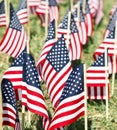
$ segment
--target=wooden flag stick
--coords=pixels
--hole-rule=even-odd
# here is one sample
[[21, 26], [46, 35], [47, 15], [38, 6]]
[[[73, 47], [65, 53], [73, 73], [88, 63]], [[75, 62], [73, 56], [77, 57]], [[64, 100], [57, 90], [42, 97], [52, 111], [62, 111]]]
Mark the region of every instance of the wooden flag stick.
[[48, 0], [46, 0], [46, 8], [45, 21], [45, 39], [47, 37], [48, 29]]
[[86, 4], [86, 0], [83, 0], [83, 13], [85, 13]]
[[1, 105], [0, 110], [0, 130], [2, 130], [2, 95], [0, 91], [0, 107]]
[[114, 48], [113, 61], [113, 65], [112, 78], [112, 86], [111, 97], [114, 93], [114, 88], [115, 78], [116, 64], [116, 57], [117, 53], [116, 55], [117, 47], [117, 22], [116, 20], [115, 31], [115, 39]]
[[57, 41], [57, 33], [58, 27], [58, 23], [56, 22], [58, 22], [55, 18], [55, 38]]
[[66, 44], [67, 48], [69, 47], [69, 43], [70, 35], [69, 37], [70, 33], [70, 29], [71, 19], [71, 11], [69, 11], [68, 14], [68, 20], [67, 33], [67, 37], [66, 42], [67, 46]]
[[106, 80], [105, 78], [106, 82], [106, 87], [105, 85], [106, 89], [106, 118], [108, 121], [108, 114], [109, 116], [108, 109], [108, 67], [107, 63], [108, 65], [107, 60], [107, 47], [105, 47], [105, 72], [106, 78], [105, 76]]
[[23, 104], [22, 109], [22, 130], [24, 130], [24, 126], [25, 118], [25, 106]]
[[78, 1], [77, 6], [77, 18], [78, 22], [77, 26], [79, 29], [80, 17], [80, 1]]
[[5, 8], [6, 20], [6, 25], [8, 28], [9, 20], [9, 0], [5, 0], [4, 3]]
[[71, 3], [71, 12], [73, 8], [73, 0], [71, 0], [70, 5]]
[[86, 64], [84, 64], [84, 91], [85, 105], [85, 119], [84, 117], [85, 123], [85, 130], [88, 130], [88, 126], [87, 115], [87, 91], [86, 78]]

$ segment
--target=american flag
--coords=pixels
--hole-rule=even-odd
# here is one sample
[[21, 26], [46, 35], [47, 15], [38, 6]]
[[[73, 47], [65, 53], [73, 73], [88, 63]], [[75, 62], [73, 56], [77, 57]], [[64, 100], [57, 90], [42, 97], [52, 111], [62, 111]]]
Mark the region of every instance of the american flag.
[[6, 31], [2, 40], [0, 44], [0, 49], [2, 52], [7, 54], [11, 56], [16, 58], [23, 50], [26, 46], [27, 40], [26, 32], [25, 32], [23, 27], [20, 23], [16, 14], [11, 4], [10, 5], [10, 22], [9, 26]]
[[34, 14], [36, 13], [36, 9], [38, 5], [39, 5], [41, 0], [28, 0], [28, 4], [30, 8], [31, 13]]
[[41, 72], [43, 76], [43, 80], [45, 81], [52, 104], [54, 108], [56, 108], [58, 104], [62, 90], [65, 84], [69, 74], [71, 72], [72, 68], [69, 58], [68, 52], [64, 39], [63, 35], [52, 47], [51, 50], [49, 50], [47, 55], [45, 59], [45, 62], [43, 62], [43, 65], [41, 69]]
[[92, 36], [93, 30], [93, 25], [94, 27], [93, 23], [92, 14], [91, 14], [88, 2], [86, 2], [86, 6], [84, 16], [85, 16], [85, 20], [88, 30], [88, 36]]
[[115, 27], [115, 23], [117, 19], [117, 9], [116, 9], [109, 21], [109, 23], [106, 30], [105, 29], [104, 38], [106, 38], [108, 36], [111, 31], [113, 31], [114, 27]]
[[35, 64], [34, 59], [31, 55], [32, 54], [25, 54], [24, 57], [23, 71], [23, 75], [22, 92], [22, 105], [25, 105], [28, 109], [30, 111], [34, 113], [42, 116], [43, 117], [48, 118], [48, 116], [47, 109], [45, 104], [43, 95], [40, 84], [37, 71]]
[[107, 75], [108, 79], [106, 82], [106, 69], [107, 69], [108, 72], [108, 67], [106, 68], [105, 66], [105, 62], [108, 62], [106, 61], [105, 60], [105, 53], [101, 53], [103, 54], [97, 58], [91, 66], [87, 69], [86, 75], [87, 81], [86, 79], [87, 85], [87, 91], [88, 91], [87, 93], [88, 99], [106, 99], [106, 83], [108, 83], [108, 90], [109, 88], [109, 74], [107, 71]]
[[28, 14], [27, 1], [25, 0], [20, 0], [20, 3], [18, 9], [16, 13], [21, 24], [25, 24], [28, 23]]
[[49, 0], [49, 23], [54, 19], [58, 21], [59, 15], [59, 8], [57, 4], [56, 0]]
[[[69, 52], [70, 60], [74, 60], [79, 59], [81, 58], [82, 50], [82, 46], [80, 40], [79, 32], [77, 28], [76, 24], [74, 20], [74, 17], [71, 13], [70, 28], [69, 40], [70, 42], [68, 46]], [[58, 31], [58, 37], [60, 37], [63, 33], [66, 40], [68, 36], [67, 37], [68, 28], [67, 30], [68, 26], [68, 11], [67, 13], [64, 17], [62, 21], [59, 26]]]
[[36, 12], [37, 16], [39, 17], [41, 21], [41, 25], [44, 26], [45, 26], [45, 16], [47, 9], [49, 14], [49, 8], [48, 3], [44, 0], [42, 0], [38, 6], [37, 5]]
[[92, 17], [95, 17], [97, 12], [99, 8], [99, 4], [100, 0], [89, 0], [88, 2], [91, 14], [94, 16]]
[[110, 17], [110, 19], [117, 8], [117, 2], [116, 0], [112, 8], [109, 13]]
[[[74, 19], [75, 21], [79, 31], [80, 40], [83, 45], [87, 43], [88, 39], [88, 30], [86, 25], [85, 20], [83, 13], [83, 12], [80, 8], [80, 12], [79, 16], [80, 14], [79, 19], [78, 21], [78, 10], [76, 7], [73, 13], [74, 17]], [[75, 7], [75, 6], [74, 5], [74, 7]]]
[[11, 65], [5, 72], [3, 76], [3, 78], [5, 78], [9, 80], [12, 84], [16, 93], [16, 98], [17, 100], [21, 100], [22, 96], [21, 97], [22, 82], [23, 78], [22, 80], [23, 66], [24, 60], [23, 56], [26, 51], [24, 49], [24, 52], [23, 50], [21, 54], [20, 52], [20, 54], [14, 61]]
[[6, 26], [6, 18], [5, 9], [4, 0], [0, 2], [0, 27], [5, 26]]
[[65, 0], [56, 0], [58, 4], [59, 3], [65, 3], [67, 1]]
[[2, 117], [3, 115], [3, 125], [7, 125], [14, 128], [14, 130], [21, 130], [20, 128], [20, 124], [18, 114], [18, 112], [16, 100], [14, 89], [12, 83], [7, 79], [3, 79], [1, 84], [2, 96], [2, 101], [3, 113]]
[[41, 72], [44, 61], [45, 63], [46, 57], [47, 55], [50, 50], [57, 40], [55, 38], [55, 20], [53, 20], [50, 24], [48, 28], [48, 33], [45, 43], [43, 47], [40, 55], [37, 63], [37, 67], [39, 74], [43, 80], [43, 76]]
[[[109, 69], [109, 73], [112, 74], [113, 70], [113, 64], [114, 50], [116, 46], [115, 43], [115, 28], [114, 26], [112, 30], [111, 28], [111, 31], [106, 38], [105, 37], [103, 41], [96, 50], [93, 55], [95, 60], [96, 58], [97, 60], [97, 57], [101, 55], [103, 52], [104, 54], [104, 50], [107, 45], [108, 51], [108, 61]], [[115, 70], [117, 73], [117, 58], [116, 61], [116, 70]]]
[[84, 89], [84, 83], [83, 64], [81, 64], [79, 65], [73, 69], [73, 70], [70, 74], [67, 80], [63, 90], [62, 93], [61, 98], [60, 96], [60, 101], [56, 109], [55, 110], [54, 117], [53, 115], [52, 121], [50, 125], [49, 130], [53, 130], [60, 127], [66, 126], [73, 123], [79, 118], [82, 116], [84, 116], [85, 110]]

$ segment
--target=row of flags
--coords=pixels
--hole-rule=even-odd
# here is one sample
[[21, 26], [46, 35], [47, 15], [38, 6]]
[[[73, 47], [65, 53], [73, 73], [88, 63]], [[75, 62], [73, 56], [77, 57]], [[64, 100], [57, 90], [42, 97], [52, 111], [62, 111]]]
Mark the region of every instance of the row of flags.
[[[106, 51], [103, 52], [86, 71], [86, 75], [84, 75], [84, 71], [83, 64], [78, 65], [73, 68], [71, 62], [72, 61], [81, 59], [82, 50], [82, 46], [88, 42], [88, 37], [92, 35], [93, 29], [92, 15], [87, 0], [85, 13], [83, 12], [82, 7], [83, 4], [81, 0], [80, 6], [75, 5], [72, 11], [67, 11], [63, 19], [59, 25], [57, 31], [58, 34], [56, 38], [56, 27], [55, 20], [52, 20], [49, 25], [48, 31], [48, 35], [36, 65], [32, 56], [26, 52], [26, 44], [28, 40], [28, 35], [27, 37], [22, 24], [19, 21], [17, 14], [10, 3], [10, 22], [8, 28], [0, 45], [0, 50], [5, 53], [15, 58], [14, 62], [11, 65], [5, 72], [3, 77], [2, 84], [3, 110], [3, 125], [8, 125], [12, 127], [17, 130], [20, 130], [20, 127], [18, 113], [16, 102], [17, 100], [21, 100], [22, 106], [26, 106], [28, 109], [30, 111], [41, 116], [43, 121], [43, 126], [45, 130], [53, 130], [58, 129], [62, 130], [66, 126], [74, 122], [82, 116], [84, 116], [86, 108], [85, 107], [84, 82], [84, 76], [86, 76], [87, 95], [86, 99], [105, 99], [108, 94], [105, 93], [105, 84], [107, 83], [109, 89], [109, 77], [108, 68], [105, 68], [106, 61], [105, 59]], [[41, 79], [45, 82], [52, 105], [55, 111], [51, 121], [48, 113], [40, 83]], [[80, 22], [75, 19], [77, 15], [77, 11], [80, 7], [80, 18]], [[105, 74], [107, 69], [107, 76]], [[16, 94], [18, 89], [18, 95]], [[79, 25], [80, 27], [81, 30], [79, 30]]]

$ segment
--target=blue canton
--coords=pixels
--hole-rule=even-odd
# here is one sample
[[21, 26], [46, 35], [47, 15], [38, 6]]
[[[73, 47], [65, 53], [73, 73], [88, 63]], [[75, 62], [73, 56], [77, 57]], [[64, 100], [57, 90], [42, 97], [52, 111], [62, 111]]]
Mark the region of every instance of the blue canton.
[[10, 22], [9, 27], [14, 29], [18, 31], [22, 31], [22, 27], [21, 23], [20, 23], [18, 18], [14, 10], [12, 5], [10, 3]]
[[4, 1], [1, 1], [0, 6], [0, 14], [5, 14]]
[[63, 69], [65, 65], [66, 67], [66, 65], [69, 61], [69, 57], [68, 52], [65, 41], [64, 42], [64, 37], [62, 36], [63, 37], [59, 39], [57, 43], [55, 43], [55, 44], [51, 49], [47, 56], [46, 57], [47, 59], [53, 67], [57, 72], [61, 71], [62, 67]]
[[84, 75], [83, 68], [83, 64], [81, 64], [79, 65], [73, 69], [73, 70], [70, 74], [67, 81], [62, 93], [61, 97], [60, 98], [60, 102], [65, 99], [72, 96], [77, 95], [83, 92], [84, 90]]

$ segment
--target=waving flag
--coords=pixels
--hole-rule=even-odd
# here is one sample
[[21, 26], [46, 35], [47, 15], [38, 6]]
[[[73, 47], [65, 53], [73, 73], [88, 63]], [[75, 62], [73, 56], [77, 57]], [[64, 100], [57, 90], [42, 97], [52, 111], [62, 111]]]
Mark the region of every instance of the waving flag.
[[45, 26], [45, 16], [47, 9], [49, 14], [49, 8], [48, 3], [44, 0], [42, 0], [36, 9], [36, 13], [40, 19], [41, 21], [41, 25], [44, 26]]
[[4, 0], [0, 2], [0, 27], [5, 26], [6, 26], [6, 18], [5, 9]]
[[[94, 63], [88, 68], [86, 73], [87, 81], [87, 89], [88, 99], [106, 99], [106, 83], [108, 83], [108, 89], [109, 87], [109, 79], [106, 81], [106, 69], [109, 69], [105, 67], [105, 53], [102, 53], [102, 55], [98, 57]], [[107, 72], [107, 77], [109, 78], [109, 72], [108, 74]]]
[[18, 115], [18, 111], [17, 107], [15, 94], [13, 86], [11, 82], [7, 79], [3, 79], [1, 84], [2, 96], [2, 101], [3, 113], [2, 117], [3, 115], [3, 125], [7, 125], [13, 127], [14, 129], [15, 130], [21, 130], [20, 128], [20, 124]]
[[93, 25], [94, 27], [93, 23], [92, 14], [91, 14], [88, 2], [86, 2], [86, 6], [84, 16], [85, 14], [85, 17], [86, 21], [85, 19], [88, 30], [88, 36], [91, 36], [93, 32]]
[[16, 13], [21, 24], [29, 23], [28, 22], [28, 15], [27, 2], [26, 0], [20, 0], [20, 3], [18, 9]]
[[37, 64], [37, 68], [39, 73], [39, 75], [43, 80], [43, 76], [41, 72], [43, 65], [44, 61], [45, 63], [46, 57], [47, 55], [50, 50], [57, 40], [55, 38], [55, 20], [53, 20], [50, 25], [49, 25], [47, 38], [41, 52], [41, 56], [40, 54], [38, 62]]
[[[75, 9], [73, 13], [74, 17], [74, 19], [78, 28], [79, 32], [80, 40], [83, 45], [87, 43], [88, 38], [87, 35], [88, 37], [88, 32], [87, 27], [85, 21], [84, 14], [83, 16], [83, 12], [81, 9], [80, 12], [79, 16], [80, 14], [79, 19], [78, 21], [78, 13], [77, 15], [78, 11], [76, 7], [75, 8]], [[78, 5], [77, 4], [77, 6], [78, 6]]]
[[28, 0], [28, 4], [30, 8], [31, 13], [34, 14], [36, 13], [36, 9], [38, 5], [39, 5], [41, 0]]
[[60, 101], [56, 109], [55, 110], [54, 117], [53, 115], [52, 121], [50, 125], [49, 130], [53, 130], [60, 127], [66, 126], [73, 123], [79, 118], [84, 115], [85, 109], [84, 102], [85, 104], [84, 97], [84, 81], [83, 66], [82, 64], [73, 69], [73, 70], [70, 74], [67, 80], [64, 88], [62, 92], [62, 94], [60, 98]]
[[105, 29], [104, 38], [106, 38], [109, 34], [111, 32], [112, 32], [115, 26], [115, 23], [117, 19], [117, 8], [110, 19], [109, 23], [106, 30]]
[[[114, 50], [115, 46], [116, 48], [115, 41], [115, 27], [112, 29], [110, 30], [112, 30], [104, 40], [102, 43], [102, 44], [99, 45], [99, 46], [94, 53], [94, 59], [98, 59], [96, 58], [99, 57], [103, 52], [104, 54], [104, 49], [106, 45], [108, 48], [108, 61], [109, 69], [109, 73], [112, 74], [113, 70], [113, 64]], [[116, 63], [116, 68], [115, 72], [117, 72], [117, 60]]]
[[10, 22], [9, 26], [6, 31], [2, 40], [0, 44], [0, 49], [2, 52], [7, 54], [11, 56], [16, 58], [24, 49], [26, 47], [27, 39], [26, 32], [25, 32], [23, 27], [20, 23], [14, 10], [11, 4], [10, 5]]
[[54, 19], [58, 21], [59, 15], [59, 10], [56, 0], [49, 0], [49, 20], [50, 22]]
[[[69, 29], [70, 33], [69, 40], [70, 42], [68, 46], [69, 50], [69, 52], [70, 60], [74, 60], [79, 59], [81, 58], [82, 50], [82, 46], [80, 41], [79, 32], [77, 28], [76, 24], [74, 20], [74, 17], [71, 13], [70, 27], [70, 31]], [[58, 31], [58, 37], [59, 37], [63, 34], [66, 40], [68, 36], [67, 37], [68, 27], [68, 12], [64, 17], [62, 21], [59, 26]]]
[[71, 64], [69, 60], [69, 56], [68, 53], [64, 39], [64, 37], [61, 38], [55, 43], [54, 44], [48, 52], [48, 53], [45, 59], [45, 62], [43, 62], [41, 69], [42, 76], [44, 81], [45, 81], [51, 101], [55, 109], [58, 104], [58, 100], [59, 101], [62, 90], [70, 72], [71, 72], [72, 68]]

